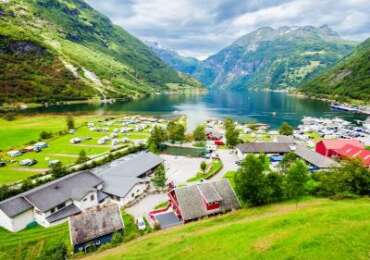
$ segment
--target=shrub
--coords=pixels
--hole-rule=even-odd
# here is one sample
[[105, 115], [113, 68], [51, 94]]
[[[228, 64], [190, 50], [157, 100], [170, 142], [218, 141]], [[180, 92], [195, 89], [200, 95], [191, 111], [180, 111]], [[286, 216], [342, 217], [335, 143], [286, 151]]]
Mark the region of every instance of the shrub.
[[43, 130], [40, 134], [40, 139], [43, 140], [50, 139], [53, 135], [52, 133], [44, 131]]
[[65, 260], [67, 256], [67, 248], [65, 244], [61, 242], [60, 243], [52, 244], [54, 245], [44, 248], [43, 250], [40, 254], [40, 256], [36, 259], [41, 260]]
[[114, 245], [117, 245], [123, 242], [123, 233], [121, 232], [115, 232], [112, 237], [111, 243]]

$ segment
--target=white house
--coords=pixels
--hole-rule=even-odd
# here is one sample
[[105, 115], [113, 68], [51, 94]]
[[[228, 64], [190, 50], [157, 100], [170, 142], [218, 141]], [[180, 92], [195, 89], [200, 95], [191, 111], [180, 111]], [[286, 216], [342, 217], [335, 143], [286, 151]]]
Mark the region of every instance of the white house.
[[80, 172], [71, 174], [0, 202], [0, 226], [10, 231], [15, 232], [19, 231], [25, 228], [30, 224], [36, 222], [42, 226], [47, 227], [61, 223], [66, 221], [69, 217], [101, 204], [109, 202], [115, 202], [121, 207], [125, 207], [143, 194], [150, 187], [150, 176], [157, 167], [163, 163], [163, 159], [151, 153], [141, 152], [124, 158], [115, 162], [113, 167], [103, 167], [102, 171], [93, 173], [89, 171]]

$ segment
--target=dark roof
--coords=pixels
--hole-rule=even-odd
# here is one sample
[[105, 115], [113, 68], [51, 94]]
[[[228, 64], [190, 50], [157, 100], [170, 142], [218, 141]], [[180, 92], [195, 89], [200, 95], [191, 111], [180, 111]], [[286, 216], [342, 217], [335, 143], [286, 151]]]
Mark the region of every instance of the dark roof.
[[294, 140], [293, 136], [277, 135], [274, 139], [275, 142], [279, 143], [283, 143], [294, 144]]
[[46, 184], [36, 188], [28, 192], [28, 194], [24, 196], [30, 203], [43, 212], [51, 209], [71, 199], [75, 200], [79, 200], [83, 198], [89, 191], [93, 191], [96, 186], [103, 183], [103, 180], [99, 178], [90, 172], [88, 171], [68, 175], [62, 178]]
[[208, 194], [212, 199], [220, 196], [221, 200], [221, 205], [220, 212], [240, 208], [240, 205], [232, 188], [227, 180], [221, 180], [219, 181], [202, 183], [185, 187], [175, 189], [176, 197], [181, 211], [182, 217], [184, 221], [195, 219], [205, 216], [210, 215], [206, 209], [200, 190], [206, 190], [209, 192], [214, 189], [217, 193], [217, 195]]
[[68, 175], [25, 192], [0, 202], [0, 209], [9, 217], [14, 217], [34, 207], [36, 207], [42, 211], [46, 211], [61, 204], [70, 199], [80, 199], [95, 187], [104, 181], [88, 171], [84, 172], [80, 172]]
[[149, 181], [149, 180], [139, 177], [147, 172], [163, 163], [163, 159], [158, 156], [151, 153], [143, 152], [128, 157], [128, 159], [121, 161], [117, 161], [113, 167], [107, 167], [102, 171], [95, 174], [104, 181], [104, 186], [103, 191], [106, 193], [117, 196], [122, 198], [126, 196], [129, 192], [136, 184]]
[[168, 212], [166, 213], [154, 215], [159, 224], [161, 229], [164, 229], [172, 227], [181, 224], [181, 222], [178, 218], [174, 212]]
[[46, 220], [50, 223], [52, 223], [61, 220], [65, 218], [76, 214], [81, 212], [81, 211], [78, 207], [73, 204], [70, 205], [62, 209], [46, 218]]
[[260, 143], [249, 143], [241, 144], [237, 145], [237, 149], [238, 149], [243, 153], [287, 153], [291, 151], [292, 149], [291, 144], [287, 143], [269, 142], [262, 142]]
[[109, 198], [109, 195], [101, 191], [98, 191], [97, 196], [98, 202], [100, 203], [104, 201], [108, 196]]
[[323, 169], [338, 166], [338, 163], [333, 160], [318, 153], [309, 149], [302, 145], [296, 147], [295, 153], [300, 157], [309, 163], [319, 168]]
[[152, 153], [148, 152], [141, 152], [136, 154], [124, 157], [124, 160], [119, 160], [115, 161], [113, 166], [107, 167], [97, 175], [100, 177], [106, 175], [104, 174], [108, 174], [111, 176], [123, 176], [133, 178], [137, 178], [141, 176], [150, 170], [156, 167], [165, 161], [160, 157]]
[[220, 201], [222, 200], [222, 198], [218, 193], [214, 186], [212, 185], [198, 185], [197, 187], [201, 194], [204, 199], [209, 203]]
[[72, 216], [70, 217], [69, 224], [71, 238], [73, 245], [76, 245], [90, 241], [105, 235], [111, 234], [121, 230], [125, 227], [122, 219], [118, 205], [114, 204], [110, 204], [105, 206], [86, 210], [86, 211], [78, 215]]
[[11, 218], [21, 214], [22, 213], [32, 208], [33, 208], [31, 204], [26, 201], [23, 197], [15, 197], [6, 200], [0, 203], [0, 208], [7, 216]]

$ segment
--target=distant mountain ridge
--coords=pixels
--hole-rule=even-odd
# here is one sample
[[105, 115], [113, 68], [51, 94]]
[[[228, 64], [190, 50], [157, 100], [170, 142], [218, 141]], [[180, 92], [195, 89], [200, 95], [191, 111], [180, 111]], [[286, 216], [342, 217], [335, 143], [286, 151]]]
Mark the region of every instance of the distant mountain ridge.
[[342, 59], [339, 63], [329, 70], [311, 81], [307, 82], [302, 88], [301, 91], [307, 94], [307, 95], [338, 100], [356, 99], [363, 100], [370, 104], [370, 38], [369, 38], [357, 47], [355, 49], [351, 54]]
[[12, 102], [16, 101], [39, 102], [56, 100], [77, 100], [95, 97], [106, 98], [117, 98], [134, 99], [160, 91], [194, 86], [199, 87], [199, 83], [180, 73], [171, 68], [155, 55], [147, 46], [118, 26], [112, 24], [110, 20], [92, 8], [83, 0], [12, 0], [8, 1], [0, 1], [0, 67], [0, 102]]
[[341, 39], [338, 34], [329, 27], [325, 25], [320, 27], [306, 26], [283, 27], [276, 29], [269, 27], [263, 27], [240, 38], [229, 46], [196, 65], [196, 70], [192, 71], [185, 66], [177, 66], [175, 65], [182, 62], [183, 58], [177, 59], [177, 55], [172, 54], [170, 58], [160, 52], [156, 52], [167, 64], [185, 73], [189, 73], [210, 88], [244, 88], [248, 87], [259, 88], [270, 88], [274, 89], [292, 87], [296, 87], [320, 74], [323, 71], [332, 66], [343, 57], [348, 54], [353, 50], [355, 43]]
[[146, 42], [146, 44], [150, 47], [152, 51], [158, 55], [163, 61], [173, 68], [181, 72], [191, 75], [197, 71], [201, 65], [201, 61], [195, 58], [191, 57], [186, 57], [182, 56], [175, 51], [173, 50], [168, 49], [164, 47], [160, 46], [160, 44], [155, 42]]

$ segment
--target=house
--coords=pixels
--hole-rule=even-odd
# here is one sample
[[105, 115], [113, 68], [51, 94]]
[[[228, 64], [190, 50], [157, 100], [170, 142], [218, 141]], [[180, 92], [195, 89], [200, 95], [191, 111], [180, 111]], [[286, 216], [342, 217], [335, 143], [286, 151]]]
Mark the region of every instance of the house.
[[303, 145], [298, 145], [300, 146], [297, 146], [294, 152], [295, 154], [301, 158], [311, 166], [310, 169], [313, 171], [323, 169], [328, 169], [339, 166], [337, 165], [339, 164], [335, 161], [316, 152], [310, 149]]
[[289, 143], [267, 142], [263, 142], [259, 143], [250, 143], [240, 144], [236, 146], [237, 156], [238, 154], [239, 159], [244, 159], [246, 154], [257, 154], [261, 153], [268, 154], [284, 154], [294, 150], [295, 148], [296, 147]]
[[0, 202], [0, 226], [5, 228], [10, 231], [16, 232], [25, 228], [30, 224], [36, 222], [42, 226], [47, 227], [64, 222], [69, 216], [79, 213], [85, 209], [98, 205], [102, 201], [99, 201], [101, 191], [103, 187], [103, 180], [88, 171], [71, 174], [28, 191], [20, 194], [16, 196]]
[[75, 253], [82, 252], [87, 252], [91, 249], [94, 250], [95, 248], [111, 241], [114, 233], [119, 232], [123, 233], [124, 227], [124, 223], [119, 208], [116, 204], [108, 204], [104, 206], [98, 206], [94, 208], [91, 208], [79, 214], [69, 217], [69, 224], [70, 238]]
[[219, 180], [221, 181], [210, 182], [206, 182], [194, 185], [178, 188], [171, 189], [168, 194], [171, 206], [174, 212], [180, 221], [184, 223], [212, 215], [223, 213], [240, 208], [240, 204], [232, 188], [227, 180]]
[[294, 145], [295, 141], [293, 136], [278, 135], [273, 138], [273, 142], [280, 143], [285, 143]]
[[122, 207], [124, 207], [128, 205], [143, 194], [150, 186], [150, 177], [156, 168], [164, 162], [164, 160], [155, 154], [148, 152], [142, 152], [126, 157], [122, 160], [115, 161], [114, 165], [110, 167], [106, 167], [101, 170], [99, 169], [95, 172], [96, 176], [104, 181], [104, 186], [102, 191], [116, 202]]
[[331, 157], [336, 155], [336, 150], [341, 150], [344, 146], [348, 145], [352, 145], [354, 147], [361, 148], [359, 149], [364, 149], [364, 147], [362, 143], [355, 139], [336, 139], [334, 140], [322, 140], [317, 143], [315, 148], [316, 152], [328, 157]]
[[334, 153], [335, 157], [336, 157], [344, 159], [358, 159], [362, 162], [364, 166], [369, 167], [370, 167], [370, 151], [365, 149], [362, 149], [358, 147], [348, 144], [343, 147], [343, 148], [337, 150], [336, 149]]

